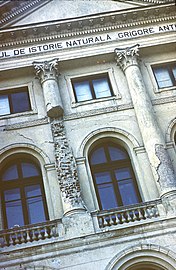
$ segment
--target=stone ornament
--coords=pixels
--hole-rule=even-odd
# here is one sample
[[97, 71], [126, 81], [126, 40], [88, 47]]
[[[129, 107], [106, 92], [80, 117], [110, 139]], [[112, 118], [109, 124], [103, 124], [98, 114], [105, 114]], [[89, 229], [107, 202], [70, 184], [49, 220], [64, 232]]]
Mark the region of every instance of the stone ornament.
[[137, 59], [139, 55], [139, 44], [138, 44], [131, 47], [123, 48], [116, 48], [114, 51], [116, 55], [116, 57], [117, 65], [118, 63], [124, 72], [126, 68], [132, 65], [138, 65]]
[[39, 62], [33, 62], [34, 68], [36, 72], [37, 77], [41, 80], [41, 84], [42, 83], [46, 80], [51, 78], [52, 79], [56, 79], [57, 75], [59, 59], [53, 59], [49, 61]]

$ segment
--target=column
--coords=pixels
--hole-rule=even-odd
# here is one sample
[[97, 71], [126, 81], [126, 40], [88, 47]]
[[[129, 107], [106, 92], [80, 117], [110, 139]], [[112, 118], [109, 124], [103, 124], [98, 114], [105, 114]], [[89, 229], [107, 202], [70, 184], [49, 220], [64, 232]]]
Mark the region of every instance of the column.
[[65, 131], [63, 120], [59, 120], [55, 119], [51, 123], [52, 132], [54, 141], [55, 152], [56, 168], [62, 196], [62, 198], [64, 213], [66, 215], [73, 213], [85, 211], [84, 203], [83, 202], [81, 197], [81, 193], [80, 186], [77, 173], [77, 169], [76, 162], [71, 149], [69, 146], [66, 136]]
[[57, 73], [58, 59], [54, 59], [54, 60], [42, 62], [34, 62], [34, 67], [37, 75], [41, 82], [43, 90], [47, 112], [47, 114], [50, 118], [51, 127], [54, 145], [55, 163], [57, 174], [57, 178], [59, 182], [61, 194], [61, 198], [63, 207], [64, 215], [62, 220], [67, 237], [69, 238], [92, 233], [94, 230], [92, 219], [85, 206], [81, 196], [81, 191], [78, 177], [77, 170], [76, 162], [66, 136], [63, 117], [63, 111], [61, 99], [57, 82]]
[[53, 60], [41, 62], [33, 62], [34, 68], [35, 68], [37, 77], [39, 78], [42, 86], [44, 97], [47, 113], [48, 117], [56, 118], [63, 115], [63, 108], [59, 90], [57, 80], [57, 75], [58, 59], [53, 59]]
[[135, 112], [138, 123], [143, 139], [144, 145], [146, 149], [151, 166], [156, 180], [159, 185], [160, 193], [163, 197], [176, 192], [176, 177], [174, 174], [172, 163], [168, 154], [165, 146], [165, 142], [155, 116], [155, 113], [149, 96], [145, 87], [141, 72], [138, 63], [138, 50], [139, 44], [131, 47], [122, 49], [116, 48], [115, 51], [117, 64], [119, 64], [122, 69], [125, 73], [134, 107]]

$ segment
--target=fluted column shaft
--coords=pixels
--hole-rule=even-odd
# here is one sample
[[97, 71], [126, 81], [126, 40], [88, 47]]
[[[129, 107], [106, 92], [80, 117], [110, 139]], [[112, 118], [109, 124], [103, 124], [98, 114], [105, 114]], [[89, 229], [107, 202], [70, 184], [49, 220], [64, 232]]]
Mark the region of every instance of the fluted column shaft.
[[56, 118], [63, 115], [63, 108], [57, 81], [57, 73], [58, 59], [54, 59], [50, 61], [38, 62], [33, 62], [34, 68], [35, 68], [37, 77], [39, 78], [42, 86], [44, 97], [47, 113], [48, 117]]
[[138, 45], [132, 47], [123, 49], [115, 49], [116, 57], [117, 62], [125, 73], [132, 99], [136, 116], [138, 123], [143, 139], [144, 143], [154, 175], [155, 179], [159, 183], [160, 191], [161, 196], [165, 195], [172, 191], [176, 191], [176, 179], [171, 161], [169, 156], [165, 147], [165, 143], [159, 126], [157, 122], [151, 101], [146, 89], [144, 83], [140, 70], [137, 59], [138, 55]]

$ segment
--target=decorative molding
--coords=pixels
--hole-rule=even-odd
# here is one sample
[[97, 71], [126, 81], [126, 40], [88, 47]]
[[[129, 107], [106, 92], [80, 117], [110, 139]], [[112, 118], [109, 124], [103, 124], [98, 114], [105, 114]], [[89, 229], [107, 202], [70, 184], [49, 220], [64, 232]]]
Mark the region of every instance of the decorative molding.
[[29, 12], [31, 12], [35, 9], [45, 4], [52, 0], [29, 0], [27, 1], [4, 1], [4, 3], [0, 6], [1, 10], [0, 21], [0, 27], [2, 27], [10, 22], [11, 22], [17, 19], [23, 15], [23, 16], [29, 14]]
[[141, 242], [140, 244], [134, 245], [123, 250], [113, 257], [106, 267], [105, 270], [114, 270], [116, 269], [123, 270], [127, 268], [125, 266], [128, 261], [130, 266], [133, 266], [138, 263], [136, 262], [140, 263], [145, 262], [144, 259], [146, 256], [147, 258], [151, 257], [154, 264], [156, 261], [157, 265], [163, 266], [161, 265], [167, 265], [168, 269], [175, 269], [176, 265], [176, 254], [172, 251], [162, 246], [151, 243], [146, 242]]
[[40, 125], [47, 124], [49, 123], [48, 118], [41, 118], [43, 119], [39, 119], [31, 121], [23, 122], [9, 125], [5, 126], [4, 131], [8, 131], [18, 129], [24, 128], [37, 126]]
[[103, 32], [108, 31], [120, 30], [131, 27], [142, 26], [153, 23], [154, 24], [161, 22], [164, 23], [169, 23], [173, 20], [174, 22], [176, 17], [175, 10], [175, 6], [176, 5], [172, 4], [163, 5], [138, 8], [113, 12], [109, 12], [101, 14], [95, 15], [84, 16], [80, 18], [46, 23], [36, 24], [32, 27], [26, 26], [22, 26], [11, 29], [4, 29], [0, 31], [0, 47], [8, 47], [18, 45], [32, 44], [36, 42], [51, 41], [63, 38], [69, 38], [82, 35], [94, 34]]
[[53, 59], [49, 61], [39, 62], [33, 62], [34, 70], [35, 68], [37, 79], [38, 77], [41, 81], [41, 83], [49, 79], [53, 79], [56, 80], [57, 76], [57, 69], [59, 61], [59, 59]]
[[123, 49], [119, 48], [116, 48], [114, 51], [116, 55], [115, 59], [120, 66], [123, 71], [130, 66], [138, 65], [137, 58], [139, 56], [138, 52], [139, 50], [139, 46], [138, 44], [131, 47], [128, 47]]
[[[94, 116], [96, 115], [100, 115], [106, 113], [110, 113], [119, 111], [123, 110], [127, 110], [135, 108], [134, 107], [132, 103], [127, 103], [129, 104], [124, 104], [120, 105], [112, 106], [107, 107], [98, 109], [84, 111], [84, 112], [68, 114], [69, 115], [64, 115], [64, 121], [67, 121], [81, 118]], [[172, 96], [174, 97], [170, 97], [160, 98], [152, 100], [152, 104], [155, 105], [161, 105], [167, 103], [171, 103], [176, 101], [176, 96]]]
[[152, 100], [152, 104], [154, 105], [158, 105], [168, 103], [176, 102], [176, 96], [170, 96], [172, 97], [168, 97], [160, 98]]

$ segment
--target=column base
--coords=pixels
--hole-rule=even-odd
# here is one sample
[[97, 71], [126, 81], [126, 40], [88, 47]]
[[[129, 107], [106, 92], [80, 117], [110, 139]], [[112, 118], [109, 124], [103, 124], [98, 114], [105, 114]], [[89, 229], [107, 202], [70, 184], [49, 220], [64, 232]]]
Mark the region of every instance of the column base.
[[75, 209], [65, 214], [62, 220], [65, 231], [66, 238], [74, 238], [83, 236], [87, 235], [95, 233], [94, 232], [93, 221], [91, 216], [88, 212], [79, 210], [80, 209]]
[[169, 191], [165, 193], [162, 195], [161, 196], [162, 203], [165, 209], [167, 215], [174, 216], [176, 215], [176, 191], [175, 189], [170, 191]]

